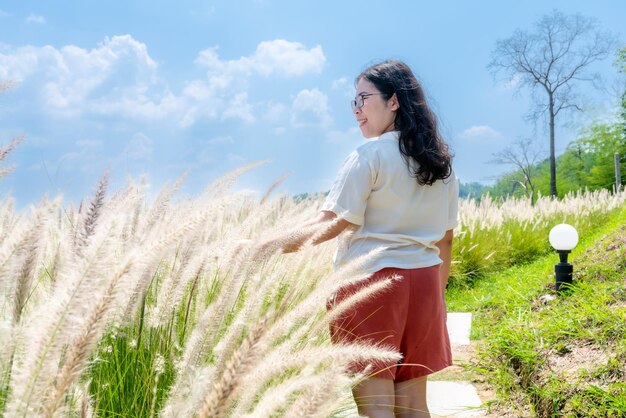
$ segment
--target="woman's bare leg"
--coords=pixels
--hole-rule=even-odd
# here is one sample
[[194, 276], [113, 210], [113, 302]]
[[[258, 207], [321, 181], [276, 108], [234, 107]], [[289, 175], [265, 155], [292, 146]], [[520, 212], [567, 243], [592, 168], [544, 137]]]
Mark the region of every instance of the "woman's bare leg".
[[394, 381], [387, 379], [372, 377], [363, 381], [353, 388], [353, 395], [357, 404], [359, 414], [371, 418], [394, 418]]
[[402, 382], [395, 383], [394, 387], [395, 395], [395, 417], [400, 418], [431, 418], [428, 408], [427, 401], [427, 376], [423, 377], [417, 378]]

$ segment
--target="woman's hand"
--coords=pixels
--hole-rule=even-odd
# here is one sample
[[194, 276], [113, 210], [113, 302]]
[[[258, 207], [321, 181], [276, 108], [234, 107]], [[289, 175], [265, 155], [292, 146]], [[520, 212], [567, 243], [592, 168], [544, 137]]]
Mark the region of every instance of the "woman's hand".
[[316, 245], [336, 237], [347, 228], [356, 226], [347, 221], [342, 218], [338, 218], [335, 213], [328, 211], [321, 211], [317, 217], [295, 229], [278, 237], [262, 241], [257, 246], [259, 254], [264, 253], [269, 253], [273, 254], [276, 250], [285, 253], [292, 253], [298, 251], [303, 245], [309, 241], [314, 245]]

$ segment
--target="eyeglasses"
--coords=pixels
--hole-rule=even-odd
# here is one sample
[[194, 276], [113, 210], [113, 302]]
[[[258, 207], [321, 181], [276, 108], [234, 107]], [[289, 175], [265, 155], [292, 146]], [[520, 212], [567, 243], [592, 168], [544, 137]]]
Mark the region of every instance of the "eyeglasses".
[[358, 97], [351, 101], [351, 105], [353, 112], [357, 109], [361, 109], [364, 105], [365, 99], [371, 96], [376, 95], [383, 95], [383, 93], [372, 93], [370, 94], [363, 94], [358, 96]]

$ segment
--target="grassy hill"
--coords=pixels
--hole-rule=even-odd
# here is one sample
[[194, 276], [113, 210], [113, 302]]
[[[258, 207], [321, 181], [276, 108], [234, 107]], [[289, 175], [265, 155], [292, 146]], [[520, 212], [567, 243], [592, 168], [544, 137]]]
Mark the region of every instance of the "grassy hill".
[[626, 415], [626, 207], [613, 212], [604, 224], [599, 224], [593, 233], [581, 237], [581, 241], [570, 257], [575, 269], [575, 283], [569, 292], [555, 295], [553, 266], [558, 260], [556, 254], [545, 255], [531, 262], [487, 274], [470, 288], [459, 286], [448, 291], [448, 306], [450, 311], [469, 311], [474, 313], [473, 339], [480, 341], [477, 355], [469, 367], [484, 377], [497, 393], [497, 399], [490, 404], [494, 415], [553, 417], [619, 417]]

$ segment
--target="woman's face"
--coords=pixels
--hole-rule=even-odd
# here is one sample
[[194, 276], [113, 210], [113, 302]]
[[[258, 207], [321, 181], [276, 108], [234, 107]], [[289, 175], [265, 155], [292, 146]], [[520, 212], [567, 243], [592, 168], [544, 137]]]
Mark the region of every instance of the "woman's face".
[[394, 130], [394, 124], [396, 113], [398, 106], [397, 99], [395, 94], [387, 101], [372, 83], [364, 78], [360, 78], [356, 87], [356, 106], [353, 111], [360, 128], [365, 138], [370, 138], [377, 137], [386, 132]]

